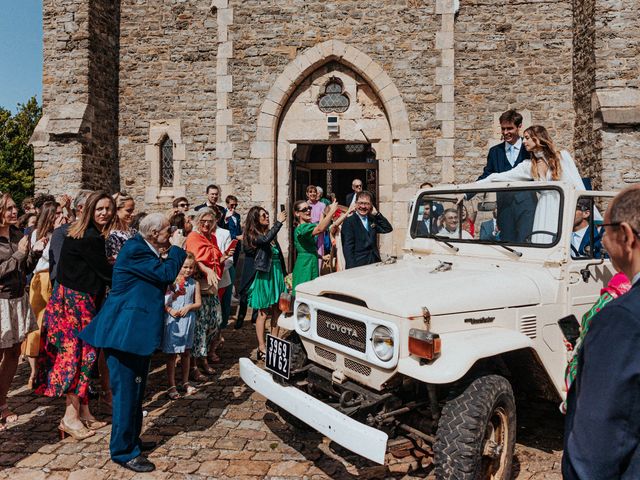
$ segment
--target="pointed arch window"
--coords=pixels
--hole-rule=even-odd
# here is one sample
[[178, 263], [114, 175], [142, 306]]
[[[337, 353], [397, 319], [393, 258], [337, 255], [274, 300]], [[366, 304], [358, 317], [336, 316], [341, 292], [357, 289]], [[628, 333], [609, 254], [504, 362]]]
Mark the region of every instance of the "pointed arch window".
[[173, 149], [174, 145], [172, 140], [167, 136], [160, 142], [160, 179], [161, 187], [172, 187], [174, 182], [174, 164]]
[[318, 108], [324, 113], [344, 113], [349, 107], [350, 103], [349, 98], [343, 91], [343, 85], [340, 79], [332, 77], [325, 86], [324, 93], [318, 98]]

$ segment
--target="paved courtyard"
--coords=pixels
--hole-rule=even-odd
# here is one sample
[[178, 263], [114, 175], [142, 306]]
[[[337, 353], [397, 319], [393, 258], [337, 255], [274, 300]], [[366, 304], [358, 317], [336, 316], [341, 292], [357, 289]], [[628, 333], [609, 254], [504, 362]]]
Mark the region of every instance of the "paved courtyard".
[[[235, 478], [258, 479], [262, 478], [357, 479], [385, 478], [400, 479], [433, 478], [429, 457], [410, 456], [400, 459], [388, 455], [386, 466], [379, 466], [349, 453], [315, 433], [296, 430], [267, 408], [265, 399], [244, 385], [239, 376], [237, 357], [253, 355], [256, 342], [252, 327], [249, 323], [241, 331], [227, 330], [225, 346], [221, 353], [222, 360], [210, 382], [201, 385], [198, 394], [171, 402], [166, 395], [165, 371], [162, 358], [158, 357], [152, 364], [146, 406], [149, 413], [144, 423], [145, 439], [158, 440], [159, 446], [149, 457], [158, 467], [152, 474], [135, 474], [110, 462], [108, 454], [109, 426], [82, 443], [69, 438], [59, 442], [57, 427], [65, 402], [34, 396], [26, 387], [28, 365], [21, 363], [8, 404], [21, 418], [7, 430], [0, 432], [0, 479], [102, 479], [161, 478], [172, 479]], [[519, 405], [518, 443], [514, 463], [514, 479], [559, 479], [562, 442], [562, 418], [554, 404], [529, 401]], [[99, 419], [106, 416], [99, 410], [95, 410]]]

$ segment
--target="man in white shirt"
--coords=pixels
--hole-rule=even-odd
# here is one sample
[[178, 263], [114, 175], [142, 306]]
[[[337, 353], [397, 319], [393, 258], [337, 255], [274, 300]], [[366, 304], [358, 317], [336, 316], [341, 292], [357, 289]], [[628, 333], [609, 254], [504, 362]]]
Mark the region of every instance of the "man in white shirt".
[[594, 231], [592, 244], [590, 223], [591, 215], [591, 199], [587, 197], [582, 197], [577, 201], [571, 240], [571, 254], [572, 258], [600, 258], [602, 248], [600, 232], [596, 229]]
[[466, 230], [462, 230], [462, 236], [460, 236], [460, 231], [459, 218], [458, 213], [456, 209], [451, 208], [446, 210], [445, 211], [443, 217], [443, 226], [438, 233], [439, 237], [440, 236], [457, 239], [461, 238], [464, 239], [474, 239]]

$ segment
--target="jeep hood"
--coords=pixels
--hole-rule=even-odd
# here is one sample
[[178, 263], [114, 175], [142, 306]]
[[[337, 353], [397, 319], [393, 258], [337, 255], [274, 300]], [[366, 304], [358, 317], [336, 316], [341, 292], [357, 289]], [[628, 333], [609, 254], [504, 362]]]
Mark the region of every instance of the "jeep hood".
[[439, 263], [403, 260], [387, 265], [380, 263], [323, 276], [297, 287], [298, 294], [321, 296], [329, 294], [338, 294], [364, 301], [370, 310], [403, 317], [421, 315], [423, 306], [427, 307], [432, 315], [448, 314], [536, 304], [541, 303], [541, 294], [534, 280], [525, 273], [528, 268], [523, 265], [517, 269], [500, 267], [494, 264], [454, 265], [449, 271], [433, 272]]

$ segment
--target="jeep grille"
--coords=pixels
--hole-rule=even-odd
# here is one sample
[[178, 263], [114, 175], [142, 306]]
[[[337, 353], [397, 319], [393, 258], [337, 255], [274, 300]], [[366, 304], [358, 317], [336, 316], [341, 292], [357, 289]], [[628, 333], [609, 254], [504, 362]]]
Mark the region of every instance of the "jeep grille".
[[370, 367], [354, 361], [348, 358], [344, 358], [344, 363], [345, 367], [358, 373], [365, 376], [369, 376], [371, 373], [371, 369]]
[[338, 344], [343, 345], [361, 352], [366, 352], [366, 325], [362, 322], [354, 320], [335, 314], [319, 310], [317, 313], [317, 333], [319, 337], [327, 339]]

